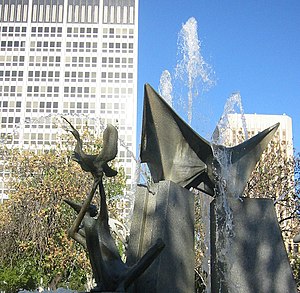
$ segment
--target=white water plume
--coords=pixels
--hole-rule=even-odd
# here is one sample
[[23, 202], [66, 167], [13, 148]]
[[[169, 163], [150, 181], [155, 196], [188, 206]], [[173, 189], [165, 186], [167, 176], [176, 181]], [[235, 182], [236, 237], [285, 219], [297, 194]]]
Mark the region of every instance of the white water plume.
[[214, 132], [212, 136], [212, 141], [214, 144], [225, 145], [227, 144], [228, 136], [228, 132], [230, 124], [229, 118], [229, 114], [240, 113], [241, 115], [242, 128], [245, 140], [249, 139], [247, 128], [245, 116], [242, 104], [242, 101], [240, 93], [233, 93], [228, 99], [224, 107], [223, 113]]
[[162, 73], [160, 78], [159, 93], [170, 106], [172, 107], [173, 102], [172, 93], [173, 88], [172, 84], [172, 80], [170, 72], [168, 70], [164, 70]]
[[[230, 123], [230, 115], [238, 112], [241, 114], [242, 130], [243, 130], [245, 139], [248, 139], [248, 135], [245, 117], [240, 94], [238, 93], [233, 93], [228, 99], [224, 107], [224, 111], [212, 136], [212, 144], [214, 159], [217, 160], [219, 167], [216, 171], [216, 175], [218, 179], [217, 184], [218, 200], [215, 206], [216, 211], [215, 213], [217, 218], [216, 222], [221, 226], [216, 228], [217, 234], [216, 234], [217, 258], [224, 266], [224, 281], [226, 281], [226, 277], [230, 270], [228, 266], [231, 263], [230, 258], [232, 257], [231, 242], [234, 236], [233, 223], [233, 215], [230, 204], [230, 201], [227, 194], [228, 183], [234, 180], [229, 170], [228, 165], [231, 161], [230, 152], [226, 151], [226, 148], [220, 147], [220, 145], [226, 146], [229, 141]], [[228, 284], [232, 292], [236, 292], [234, 285]]]
[[203, 89], [211, 87], [215, 83], [211, 78], [212, 71], [210, 66], [206, 63], [201, 53], [201, 43], [198, 37], [197, 28], [197, 22], [195, 18], [191, 17], [183, 26], [178, 36], [178, 49], [181, 60], [177, 64], [175, 70], [175, 76], [179, 78], [185, 82], [188, 88], [188, 121], [190, 125], [192, 121], [192, 117], [193, 97], [197, 96], [198, 94], [197, 82], [202, 81]]

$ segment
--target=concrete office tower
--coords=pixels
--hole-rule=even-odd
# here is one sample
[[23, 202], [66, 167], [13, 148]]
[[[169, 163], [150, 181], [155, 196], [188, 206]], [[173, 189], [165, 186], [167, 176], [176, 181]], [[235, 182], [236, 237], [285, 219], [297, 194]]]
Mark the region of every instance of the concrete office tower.
[[[121, 140], [128, 148], [120, 147], [118, 157], [128, 177], [128, 185], [132, 182], [136, 165], [130, 152], [135, 155], [136, 145], [137, 78], [138, 28], [138, 0], [0, 0], [0, 135], [1, 143], [38, 149], [47, 148], [56, 141], [58, 132], [63, 130], [57, 125], [57, 114], [64, 114], [77, 127], [86, 123], [82, 117], [88, 117], [88, 124], [92, 127], [99, 127], [99, 117], [104, 125], [111, 123], [118, 127]], [[5, 186], [1, 183], [0, 202], [5, 196]]]

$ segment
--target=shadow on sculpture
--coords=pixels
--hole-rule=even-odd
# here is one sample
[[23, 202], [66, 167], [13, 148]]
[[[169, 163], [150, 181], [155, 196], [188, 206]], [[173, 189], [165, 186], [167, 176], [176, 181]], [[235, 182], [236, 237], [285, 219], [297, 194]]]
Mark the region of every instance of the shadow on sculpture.
[[[164, 244], [160, 238], [156, 242], [134, 265], [130, 266], [123, 262], [120, 256], [109, 228], [108, 221], [108, 213], [105, 192], [102, 179], [104, 174], [107, 176], [114, 176], [118, 173], [109, 167], [107, 163], [115, 158], [117, 151], [117, 140], [118, 136], [117, 131], [112, 125], [108, 125], [103, 135], [103, 147], [101, 152], [97, 155], [90, 155], [85, 153], [82, 149], [82, 141], [78, 132], [71, 124], [68, 120], [64, 118], [71, 128], [71, 132], [77, 141], [72, 157], [74, 161], [78, 162], [83, 170], [89, 172], [93, 175], [94, 181], [91, 190], [83, 204], [79, 204], [69, 200], [65, 200], [78, 214], [76, 219], [68, 232], [69, 236], [71, 237], [87, 249], [94, 277], [97, 285], [92, 291], [99, 292], [105, 292], [109, 291], [120, 292], [125, 292], [132, 282], [142, 274], [164, 248]], [[98, 187], [99, 188], [100, 198], [100, 213], [91, 202]]]

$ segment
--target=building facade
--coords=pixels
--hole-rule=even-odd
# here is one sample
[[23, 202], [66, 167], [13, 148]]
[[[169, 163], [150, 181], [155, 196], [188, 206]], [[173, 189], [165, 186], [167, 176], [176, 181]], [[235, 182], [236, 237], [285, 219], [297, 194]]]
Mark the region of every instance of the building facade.
[[[115, 125], [119, 130], [120, 144], [118, 158], [128, 177], [128, 185], [132, 182], [135, 170], [136, 132], [137, 90], [138, 20], [138, 0], [0, 0], [0, 135], [1, 143], [11, 146], [16, 145], [38, 149], [50, 147], [57, 140], [58, 134], [62, 129], [59, 124], [60, 115], [64, 115], [77, 127], [86, 123], [92, 128], [102, 127], [108, 123]], [[5, 199], [5, 187], [1, 181], [0, 201]]]

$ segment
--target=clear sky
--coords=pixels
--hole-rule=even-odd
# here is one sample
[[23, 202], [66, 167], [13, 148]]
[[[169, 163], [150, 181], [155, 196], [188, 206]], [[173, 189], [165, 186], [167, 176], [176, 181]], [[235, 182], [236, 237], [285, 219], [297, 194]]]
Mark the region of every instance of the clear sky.
[[[210, 64], [214, 71], [215, 86], [208, 91], [201, 92], [194, 104], [193, 121], [192, 126], [201, 134], [197, 128], [201, 123], [208, 133], [213, 130], [221, 115], [227, 98], [234, 92], [239, 92], [241, 96], [245, 113], [270, 114], [286, 114], [293, 118], [293, 126], [294, 146], [300, 152], [300, 0], [294, 0], [204, 0], [173, 0], [153, 1], [139, 0], [139, 56], [138, 79], [138, 131], [140, 131], [143, 94], [143, 84], [148, 83], [158, 90], [161, 73], [166, 69], [173, 73], [177, 60], [177, 44], [178, 34], [183, 25], [190, 17], [194, 17], [198, 23], [198, 36], [201, 42], [201, 54], [206, 62]], [[200, 113], [207, 113], [206, 117], [201, 118]], [[138, 142], [140, 137], [138, 133]]]

